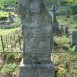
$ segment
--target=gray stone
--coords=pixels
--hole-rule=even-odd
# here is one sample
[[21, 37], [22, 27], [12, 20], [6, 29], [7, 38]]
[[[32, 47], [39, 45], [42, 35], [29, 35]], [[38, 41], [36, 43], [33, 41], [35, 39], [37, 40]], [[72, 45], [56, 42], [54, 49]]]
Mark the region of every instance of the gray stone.
[[53, 26], [52, 24], [53, 32], [59, 31], [59, 24], [56, 18], [56, 14], [55, 11], [56, 13], [55, 6], [53, 6], [53, 13], [52, 18], [52, 22]]
[[54, 77], [55, 69], [54, 70], [54, 65], [51, 60], [51, 56], [52, 44], [52, 33], [51, 22], [52, 24], [51, 20], [50, 16], [49, 16], [47, 11], [45, 7], [46, 7], [45, 4], [45, 0], [20, 0], [19, 6], [19, 10], [20, 16], [22, 23], [22, 27], [24, 40], [23, 51], [23, 57], [22, 61], [20, 65], [20, 77]]
[[77, 45], [77, 31], [73, 31], [71, 35], [71, 44], [73, 45]]
[[66, 26], [62, 25], [61, 27], [61, 31], [63, 35], [68, 36], [69, 36], [69, 28]]
[[77, 46], [76, 44], [73, 48], [76, 53], [77, 51]]
[[76, 14], [71, 17], [75, 20], [77, 20], [77, 14]]
[[21, 62], [20, 67], [21, 71], [20, 69], [20, 77], [54, 77], [54, 65], [52, 63], [48, 64], [26, 64], [26, 65], [22, 63], [24, 62]]

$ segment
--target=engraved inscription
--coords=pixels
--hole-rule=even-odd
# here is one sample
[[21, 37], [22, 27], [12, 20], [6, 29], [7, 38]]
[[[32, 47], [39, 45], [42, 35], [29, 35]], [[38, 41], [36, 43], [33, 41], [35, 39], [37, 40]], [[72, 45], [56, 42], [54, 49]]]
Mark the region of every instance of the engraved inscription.
[[[50, 48], [50, 43], [49, 45], [50, 41], [50, 36], [29, 36], [24, 40], [26, 41], [25, 46], [25, 50], [29, 52], [31, 52], [31, 50], [37, 52], [38, 51], [40, 51], [43, 50], [41, 51], [46, 50], [48, 51]], [[47, 46], [47, 44], [48, 44], [48, 45]]]

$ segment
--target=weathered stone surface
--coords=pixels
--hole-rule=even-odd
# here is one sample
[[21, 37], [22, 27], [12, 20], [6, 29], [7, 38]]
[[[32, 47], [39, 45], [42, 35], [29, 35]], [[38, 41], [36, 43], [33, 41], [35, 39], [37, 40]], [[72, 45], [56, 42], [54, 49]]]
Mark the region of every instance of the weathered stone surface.
[[73, 31], [71, 35], [71, 44], [73, 45], [77, 45], [77, 31]]
[[61, 27], [61, 31], [63, 35], [68, 36], [69, 36], [69, 30], [67, 29], [70, 29], [66, 26], [62, 25]]
[[20, 77], [54, 77], [54, 65], [52, 63], [48, 64], [23, 64], [23, 62], [21, 62], [20, 69], [21, 69], [20, 72]]
[[52, 24], [51, 20], [50, 16], [49, 16], [47, 11], [45, 7], [46, 7], [45, 4], [45, 0], [20, 0], [19, 6], [20, 10], [19, 11], [22, 23], [22, 27], [24, 40], [23, 55], [23, 61], [21, 65], [20, 66], [20, 77], [54, 77], [54, 66], [51, 60], [51, 56], [52, 42], [52, 31], [51, 22]]
[[30, 1], [24, 0], [24, 5], [23, 3], [22, 5], [23, 1], [21, 0], [20, 5], [20, 12], [22, 23], [23, 32], [24, 38], [24, 47], [23, 52], [24, 50], [23, 59], [25, 64], [30, 64], [36, 62], [36, 58], [40, 63], [46, 63], [46, 61], [49, 62], [50, 60], [51, 51], [52, 47], [52, 35], [51, 31], [52, 31], [51, 25], [50, 21], [51, 23], [51, 19], [49, 19], [47, 11], [45, 8], [44, 4], [42, 4], [41, 0], [36, 0], [36, 1], [34, 0]]
[[52, 26], [54, 34], [56, 31], [59, 31], [59, 24], [56, 18], [56, 12], [55, 14], [56, 9], [55, 11], [55, 6], [53, 6], [53, 10], [52, 19], [52, 23], [53, 25]]

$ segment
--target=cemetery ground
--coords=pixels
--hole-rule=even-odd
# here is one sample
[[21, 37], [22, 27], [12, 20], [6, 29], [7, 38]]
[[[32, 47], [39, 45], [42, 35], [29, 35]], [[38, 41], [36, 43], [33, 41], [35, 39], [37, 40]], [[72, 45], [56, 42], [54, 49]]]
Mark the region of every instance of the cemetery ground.
[[69, 27], [70, 29], [68, 30], [74, 31], [72, 30], [77, 30], [77, 15], [72, 15], [66, 14], [68, 15], [57, 16], [57, 20], [59, 23], [59, 25], [64, 25]]
[[[53, 40], [54, 42], [54, 46], [52, 52], [53, 61], [55, 65], [56, 71], [55, 69], [56, 76], [54, 77], [77, 77], [77, 53], [74, 48], [74, 47], [71, 46], [70, 37], [66, 37], [65, 35], [56, 35]], [[8, 77], [18, 77], [19, 75], [19, 65], [21, 60], [22, 54], [22, 49], [20, 54], [20, 52], [15, 53], [15, 50], [14, 49], [14, 53], [8, 53], [6, 52], [0, 53], [0, 76], [5, 77], [5, 76]], [[62, 22], [66, 23], [65, 25], [70, 27], [70, 31], [73, 29], [73, 31], [76, 26], [77, 26], [75, 20], [72, 20], [72, 18], [66, 18], [64, 15], [63, 19], [60, 15], [58, 22], [61, 24], [59, 25], [63, 24]], [[12, 33], [18, 30], [19, 31], [20, 31], [20, 28], [14, 28], [12, 29], [0, 29], [0, 35], [2, 34], [4, 36], [10, 33]], [[15, 34], [19, 35], [19, 32], [18, 32]], [[70, 21], [70, 22], [67, 21], [71, 20]], [[72, 26], [71, 23], [71, 21], [72, 22]], [[75, 27], [73, 26], [74, 24], [75, 26]], [[18, 45], [17, 49], [19, 47]], [[72, 29], [71, 26], [73, 27]]]
[[56, 72], [56, 76], [54, 77], [77, 77], [77, 53], [74, 48], [75, 47], [71, 47], [70, 43], [70, 39], [68, 37], [64, 36], [56, 36], [54, 39], [55, 44], [54, 42], [55, 47], [52, 52], [54, 52], [52, 54], [54, 65], [55, 63]]
[[[18, 69], [17, 69], [19, 66], [21, 59], [21, 54], [20, 50], [23, 51], [19, 48], [21, 47], [17, 44], [21, 44], [20, 43], [16, 43], [20, 40], [17, 38], [21, 38], [18, 36], [21, 34], [20, 31], [20, 27], [16, 28], [6, 29], [0, 29], [0, 77], [6, 77], [4, 76], [9, 77], [13, 77], [11, 76], [16, 77], [18, 76]], [[1, 41], [1, 37], [2, 35], [2, 39]], [[2, 44], [3, 41], [3, 46]]]

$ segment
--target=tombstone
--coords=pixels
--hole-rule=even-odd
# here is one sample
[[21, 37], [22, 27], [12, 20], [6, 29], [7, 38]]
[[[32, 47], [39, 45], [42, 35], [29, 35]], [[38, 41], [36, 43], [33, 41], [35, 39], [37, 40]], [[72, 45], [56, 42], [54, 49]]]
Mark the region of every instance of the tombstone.
[[69, 31], [68, 30], [69, 28], [67, 26], [61, 25], [61, 31], [63, 35], [68, 36], [69, 36]]
[[77, 52], [77, 45], [74, 46], [74, 51]]
[[77, 31], [73, 31], [71, 35], [71, 44], [73, 45], [77, 45]]
[[51, 59], [52, 42], [52, 36], [51, 19], [45, 7], [45, 0], [20, 0], [19, 5], [19, 12], [22, 23], [22, 28], [24, 41], [23, 50], [23, 58], [20, 65], [20, 77], [54, 77], [55, 71], [54, 65]]
[[10, 22], [14, 23], [15, 22], [14, 17], [9, 11], [9, 18]]
[[59, 31], [59, 24], [56, 18], [56, 14], [55, 11], [56, 13], [55, 6], [53, 6], [53, 11], [52, 9], [53, 13], [52, 18], [52, 22], [53, 26], [52, 24], [53, 32]]
[[72, 16], [73, 20], [77, 20], [77, 14]]

